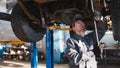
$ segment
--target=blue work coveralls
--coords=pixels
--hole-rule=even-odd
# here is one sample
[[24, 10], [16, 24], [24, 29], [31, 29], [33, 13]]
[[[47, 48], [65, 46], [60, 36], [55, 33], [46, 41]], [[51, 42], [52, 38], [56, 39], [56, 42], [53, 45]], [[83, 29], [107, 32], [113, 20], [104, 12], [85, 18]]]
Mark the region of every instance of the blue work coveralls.
[[[94, 31], [90, 33], [85, 35], [84, 37], [81, 36], [76, 34], [74, 31], [72, 35], [70, 38], [69, 37], [66, 43], [67, 45], [65, 52], [65, 55], [68, 57], [69, 61], [69, 68], [97, 68], [97, 63], [95, 59], [95, 57], [94, 50], [96, 46], [99, 46], [95, 44], [97, 44], [97, 41], [95, 31]], [[107, 30], [107, 23], [102, 21], [98, 21], [97, 24], [98, 36], [99, 40], [102, 38]], [[92, 61], [92, 65], [91, 63]]]

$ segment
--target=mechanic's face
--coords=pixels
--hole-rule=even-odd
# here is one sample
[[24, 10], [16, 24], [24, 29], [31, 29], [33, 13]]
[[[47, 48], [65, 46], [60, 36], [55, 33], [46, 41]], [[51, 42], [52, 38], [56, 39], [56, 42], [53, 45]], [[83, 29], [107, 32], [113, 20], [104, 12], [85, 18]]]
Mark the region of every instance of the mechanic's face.
[[78, 32], [86, 30], [85, 29], [85, 24], [82, 22], [84, 21], [78, 20], [73, 23], [75, 23], [73, 29], [73, 30]]

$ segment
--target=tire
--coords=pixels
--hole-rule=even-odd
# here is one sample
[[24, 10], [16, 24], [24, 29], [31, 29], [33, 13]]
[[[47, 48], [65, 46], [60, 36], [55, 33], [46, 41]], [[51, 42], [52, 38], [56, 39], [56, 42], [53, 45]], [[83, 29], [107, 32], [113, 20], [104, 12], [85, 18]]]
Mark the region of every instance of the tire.
[[120, 0], [111, 0], [111, 11], [112, 19], [112, 23], [113, 35], [114, 39], [120, 41], [120, 29], [119, 31], [120, 27], [120, 23], [119, 25], [120, 19]]
[[[42, 39], [45, 33], [45, 30], [47, 29], [43, 28], [41, 27], [43, 26], [36, 24], [32, 23], [30, 19], [28, 19], [28, 18], [18, 4], [16, 4], [12, 11], [12, 18], [11, 23], [13, 31], [18, 38], [23, 41], [28, 42], [36, 42]], [[41, 19], [39, 10], [33, 2], [24, 2], [24, 5], [27, 7], [28, 11], [34, 15], [39, 19]]]

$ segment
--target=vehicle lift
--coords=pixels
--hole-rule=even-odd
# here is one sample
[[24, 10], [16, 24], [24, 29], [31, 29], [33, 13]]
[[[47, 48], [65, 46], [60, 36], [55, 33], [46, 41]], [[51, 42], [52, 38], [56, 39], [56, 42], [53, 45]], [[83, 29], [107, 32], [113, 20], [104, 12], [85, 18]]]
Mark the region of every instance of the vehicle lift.
[[[46, 30], [46, 68], [54, 68], [54, 61], [53, 58], [54, 60], [53, 51], [53, 30], [50, 30], [48, 27]], [[36, 43], [34, 42], [32, 42], [30, 47], [31, 51], [30, 54], [31, 52], [31, 57], [30, 55], [31, 59], [31, 68], [39, 68], [37, 67], [38, 65], [38, 50], [36, 46]]]
[[[68, 27], [69, 28], [60, 28], [60, 26], [58, 26], [54, 25], [56, 26], [47, 27], [46, 30], [46, 68], [54, 68], [54, 56], [53, 52], [54, 54], [54, 50], [53, 41], [54, 43], [53, 38], [53, 31], [54, 29], [63, 30], [72, 30], [72, 29]], [[37, 68], [38, 64], [38, 50], [36, 46], [36, 44], [37, 43], [33, 42], [31, 44], [31, 68]]]

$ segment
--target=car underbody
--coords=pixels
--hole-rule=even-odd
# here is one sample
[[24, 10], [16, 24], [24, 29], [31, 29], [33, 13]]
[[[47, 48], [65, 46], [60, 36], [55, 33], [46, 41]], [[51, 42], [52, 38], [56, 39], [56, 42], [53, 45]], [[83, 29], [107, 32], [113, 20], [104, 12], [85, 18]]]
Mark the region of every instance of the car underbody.
[[100, 11], [102, 13], [103, 17], [110, 16], [113, 23], [112, 24], [113, 35], [115, 40], [120, 40], [120, 34], [119, 36], [120, 31], [118, 30], [120, 25], [119, 23], [120, 19], [120, 11], [119, 13], [120, 7], [120, 1], [118, 0], [16, 0], [18, 1], [13, 4], [8, 4], [13, 6], [12, 12], [11, 14], [1, 13], [0, 11], [0, 19], [4, 20], [11, 21], [12, 28], [16, 36], [21, 40], [27, 42], [34, 42], [38, 41], [42, 39], [46, 31], [46, 27], [53, 26], [57, 24], [59, 27], [59, 24], [64, 23], [62, 24], [70, 25], [71, 27], [72, 23], [72, 19], [69, 18], [69, 16], [73, 16], [78, 13], [76, 9], [80, 10], [80, 12], [83, 16], [86, 26], [87, 29], [89, 30], [93, 30], [94, 28], [94, 22], [93, 24], [94, 18], [93, 20], [94, 12], [96, 11]]

